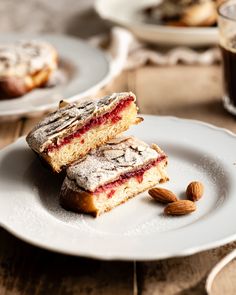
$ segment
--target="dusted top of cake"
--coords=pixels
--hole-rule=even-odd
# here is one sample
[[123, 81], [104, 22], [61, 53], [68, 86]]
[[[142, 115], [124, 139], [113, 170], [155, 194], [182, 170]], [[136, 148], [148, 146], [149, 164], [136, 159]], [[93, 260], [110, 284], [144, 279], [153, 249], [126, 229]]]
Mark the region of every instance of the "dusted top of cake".
[[212, 2], [212, 0], [165, 0], [160, 4], [162, 13], [165, 17], [169, 17], [171, 18], [179, 16], [186, 10], [186, 8], [190, 7], [194, 5], [201, 4], [208, 2]]
[[57, 55], [55, 48], [46, 42], [33, 40], [31, 41], [21, 41], [16, 43], [10, 44], [4, 44], [0, 46], [0, 77], [5, 77], [14, 76], [21, 77], [32, 74], [46, 67], [53, 69], [56, 67], [55, 59]]
[[223, 0], [164, 0], [156, 3], [147, 7], [143, 10], [147, 17], [147, 21], [163, 22], [165, 25], [176, 26], [192, 26], [190, 27], [199, 26], [211, 26], [216, 24], [217, 16], [217, 7]]
[[67, 175], [70, 180], [74, 180], [79, 187], [89, 191], [93, 191], [98, 187], [117, 179], [121, 174], [129, 172], [155, 160], [164, 155], [164, 154], [156, 145], [153, 149], [147, 144], [133, 137], [126, 137], [120, 136], [108, 142], [96, 150], [92, 151], [84, 158], [67, 169]]
[[42, 121], [37, 124], [34, 128], [28, 135], [26, 139], [30, 147], [36, 151], [41, 152], [51, 143], [53, 139], [59, 135], [73, 131], [73, 128], [78, 128], [87, 122], [92, 118], [101, 114], [107, 112], [112, 109], [122, 100], [126, 98], [131, 97], [135, 102], [136, 98], [132, 92], [124, 92], [122, 93], [113, 93], [112, 95], [106, 96], [100, 99], [92, 99], [81, 102], [77, 104], [69, 104], [65, 107], [61, 108], [45, 117]]

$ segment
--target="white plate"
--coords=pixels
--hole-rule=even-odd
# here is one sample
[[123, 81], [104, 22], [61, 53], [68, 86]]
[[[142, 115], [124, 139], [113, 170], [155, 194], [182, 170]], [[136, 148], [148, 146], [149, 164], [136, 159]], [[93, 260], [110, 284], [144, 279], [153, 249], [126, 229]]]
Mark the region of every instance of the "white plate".
[[172, 190], [182, 198], [187, 184], [194, 180], [200, 180], [205, 186], [205, 195], [197, 204], [197, 211], [188, 216], [176, 217], [167, 217], [163, 215], [163, 206], [153, 201], [146, 192], [96, 219], [92, 217], [66, 211], [58, 205], [58, 196], [62, 178], [51, 174], [41, 165], [39, 161], [26, 145], [24, 137], [0, 152], [0, 222], [2, 226], [14, 235], [32, 244], [55, 251], [75, 255], [105, 259], [138, 260], [151, 260], [183, 255], [187, 255], [221, 245], [235, 239], [236, 235], [236, 216], [235, 212], [236, 204], [236, 168], [235, 164], [236, 136], [229, 132], [200, 122], [167, 117], [144, 116], [144, 123], [134, 127], [128, 132], [150, 143], [158, 143], [169, 155], [169, 170], [170, 181], [162, 186]]
[[151, 4], [158, 2], [155, 0], [137, 0], [133, 1], [121, 0], [96, 0], [95, 5], [96, 10], [100, 16], [104, 19], [126, 27], [131, 30], [134, 34], [142, 40], [163, 45], [178, 45], [197, 46], [210, 45], [218, 43], [218, 33], [217, 28], [213, 27], [195, 28], [174, 27], [155, 24], [150, 24], [146, 22], [141, 12], [144, 7], [147, 7]]
[[58, 101], [63, 98], [71, 102], [79, 99], [82, 97], [93, 94], [100, 88], [107, 83], [110, 76], [110, 69], [109, 62], [106, 56], [99, 50], [90, 46], [88, 43], [79, 39], [61, 35], [42, 35], [16, 34], [0, 35], [0, 44], [12, 42], [19, 40], [39, 39], [48, 41], [55, 46], [59, 54], [60, 60], [60, 72], [63, 76], [62, 83], [55, 87], [38, 89], [34, 90], [19, 98], [9, 100], [0, 100], [0, 117], [16, 116], [20, 116], [24, 115], [31, 116], [37, 115], [41, 112], [54, 108], [58, 105]]

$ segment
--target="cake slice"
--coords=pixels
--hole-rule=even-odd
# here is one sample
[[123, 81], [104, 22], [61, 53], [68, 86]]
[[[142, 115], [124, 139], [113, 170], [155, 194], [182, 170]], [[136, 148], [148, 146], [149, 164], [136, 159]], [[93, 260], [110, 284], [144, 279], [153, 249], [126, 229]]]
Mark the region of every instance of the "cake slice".
[[90, 152], [87, 156], [68, 168], [66, 172], [66, 177], [61, 188], [60, 199], [61, 205], [66, 209], [74, 211], [88, 213], [97, 216], [104, 212], [108, 211], [120, 204], [125, 202], [130, 198], [146, 190], [159, 183], [167, 181], [168, 177], [166, 171], [167, 161], [167, 157], [161, 149], [154, 143], [151, 147], [147, 144], [133, 137], [117, 137], [96, 150]]
[[216, 24], [217, 20], [217, 6], [220, 1], [210, 0], [166, 0], [164, 1], [157, 1], [144, 9], [143, 11], [146, 16], [147, 20], [152, 23], [160, 23], [161, 20], [165, 25], [185, 27], [186, 26], [192, 27], [211, 26]]
[[130, 92], [116, 93], [106, 96], [100, 99], [87, 101], [77, 104], [68, 104], [59, 109], [42, 120], [28, 135], [26, 139], [30, 147], [51, 165], [54, 171], [59, 172], [66, 166], [72, 163], [76, 160], [86, 155], [91, 150], [103, 144], [120, 133], [128, 129], [133, 124], [140, 122], [142, 118], [137, 118], [137, 108], [135, 102], [136, 99], [134, 94]]
[[22, 41], [14, 43], [0, 45], [0, 99], [6, 99], [19, 97], [27, 93], [37, 87], [40, 87], [46, 84], [51, 76], [58, 67], [58, 54], [55, 48], [49, 43], [37, 40], [29, 40], [27, 41]]

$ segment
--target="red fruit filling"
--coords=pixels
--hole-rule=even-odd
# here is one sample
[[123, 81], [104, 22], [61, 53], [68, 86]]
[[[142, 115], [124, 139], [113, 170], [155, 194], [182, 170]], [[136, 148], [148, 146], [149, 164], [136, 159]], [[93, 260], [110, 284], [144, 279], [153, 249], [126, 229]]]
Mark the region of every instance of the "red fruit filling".
[[108, 196], [107, 194], [108, 198], [113, 198], [111, 197], [115, 194], [116, 190], [112, 189], [108, 194]]
[[167, 157], [164, 155], [163, 155], [158, 158], [147, 164], [143, 167], [139, 169], [134, 171], [128, 172], [122, 175], [116, 180], [112, 182], [101, 186], [97, 188], [94, 192], [94, 194], [97, 194], [102, 193], [107, 191], [111, 191], [107, 194], [108, 198], [110, 198], [114, 195], [115, 191], [114, 189], [119, 186], [126, 182], [131, 178], [135, 177], [140, 184], [143, 180], [144, 173], [151, 168], [155, 166]]
[[[121, 113], [125, 108], [129, 106], [134, 99], [134, 98], [130, 96], [120, 101], [118, 105], [110, 112], [104, 114], [95, 118], [93, 118], [81, 128], [79, 129], [75, 132], [66, 137], [59, 143], [54, 143], [48, 146], [46, 150], [44, 151], [49, 152], [50, 152], [63, 146], [69, 143], [75, 138], [79, 138], [89, 130], [94, 127], [104, 124], [109, 120], [114, 124], [118, 122], [118, 121], [122, 119], [121, 114]], [[81, 144], [85, 143], [82, 139]]]

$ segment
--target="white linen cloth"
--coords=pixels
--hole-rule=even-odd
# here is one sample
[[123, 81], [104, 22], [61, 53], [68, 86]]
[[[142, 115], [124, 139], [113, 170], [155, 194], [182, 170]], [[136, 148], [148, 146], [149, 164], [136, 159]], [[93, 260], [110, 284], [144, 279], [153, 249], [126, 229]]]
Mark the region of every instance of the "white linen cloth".
[[164, 50], [138, 41], [130, 31], [120, 27], [113, 27], [111, 30], [110, 36], [102, 35], [93, 37], [89, 40], [90, 44], [103, 49], [111, 56], [112, 68], [113, 76], [115, 76], [123, 70], [134, 69], [149, 63], [155, 65], [175, 65], [179, 63], [188, 64], [208, 65], [220, 61], [220, 53], [217, 47], [210, 48], [203, 50], [192, 49], [185, 47], [177, 47], [168, 50]]

